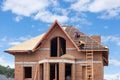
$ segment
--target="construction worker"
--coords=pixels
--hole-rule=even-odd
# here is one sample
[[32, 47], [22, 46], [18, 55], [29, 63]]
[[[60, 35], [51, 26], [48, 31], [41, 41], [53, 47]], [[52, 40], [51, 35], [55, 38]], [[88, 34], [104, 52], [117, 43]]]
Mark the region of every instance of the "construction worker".
[[81, 41], [77, 42], [79, 43], [79, 46], [77, 46], [81, 49], [84, 49], [85, 42]]
[[75, 38], [80, 38], [80, 34], [77, 32], [75, 32]]

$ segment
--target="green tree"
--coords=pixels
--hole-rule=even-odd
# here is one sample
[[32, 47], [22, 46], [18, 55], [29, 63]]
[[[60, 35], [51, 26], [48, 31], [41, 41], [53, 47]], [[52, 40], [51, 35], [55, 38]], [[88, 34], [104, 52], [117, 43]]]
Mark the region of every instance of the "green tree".
[[14, 76], [14, 69], [10, 68], [9, 66], [5, 67], [1, 65], [0, 66], [0, 74], [2, 74], [9, 78], [11, 77], [12, 79]]

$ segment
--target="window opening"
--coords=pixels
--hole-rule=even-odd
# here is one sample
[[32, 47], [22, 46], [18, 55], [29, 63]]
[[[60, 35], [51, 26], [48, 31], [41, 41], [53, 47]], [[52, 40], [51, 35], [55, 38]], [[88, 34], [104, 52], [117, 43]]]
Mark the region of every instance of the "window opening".
[[60, 37], [59, 39], [60, 45], [59, 43], [60, 52], [60, 56], [61, 56], [65, 54], [66, 54], [66, 40], [65, 39]]
[[55, 39], [54, 37], [51, 41], [51, 57], [57, 57], [57, 36]]
[[66, 54], [66, 40], [64, 38], [60, 37], [56, 37], [52, 39], [51, 42], [51, 55], [50, 53], [51, 57], [56, 57], [61, 56], [65, 54]]
[[40, 64], [40, 76], [41, 80], [44, 80], [44, 65], [42, 64]]
[[32, 67], [24, 67], [24, 77], [27, 78], [32, 78]]

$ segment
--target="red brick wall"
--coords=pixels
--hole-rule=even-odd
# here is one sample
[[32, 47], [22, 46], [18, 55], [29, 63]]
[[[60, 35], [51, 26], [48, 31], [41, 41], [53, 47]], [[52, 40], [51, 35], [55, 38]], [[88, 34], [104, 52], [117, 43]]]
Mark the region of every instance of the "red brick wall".
[[65, 80], [65, 64], [63, 63], [59, 63], [59, 80]]
[[103, 80], [103, 72], [104, 68], [103, 70], [103, 65], [99, 63], [100, 64], [94, 64], [94, 80]]
[[80, 64], [76, 64], [75, 67], [76, 71], [75, 69], [75, 76], [76, 74], [75, 79], [78, 80], [82, 80], [82, 68]]
[[[50, 50], [39, 50], [34, 53], [30, 54], [25, 53], [21, 53], [15, 54], [15, 62], [37, 62], [43, 59], [47, 59], [50, 58]], [[73, 44], [70, 41], [65, 35], [59, 28], [55, 28], [46, 38], [42, 43], [41, 48], [50, 48], [50, 40], [56, 36], [60, 36], [64, 38], [66, 41], [66, 48], [75, 48]], [[73, 64], [72, 67], [72, 80], [83, 80], [83, 76], [84, 76], [86, 75], [82, 73], [86, 72], [82, 69], [85, 67], [83, 67], [79, 64]], [[103, 78], [103, 65], [101, 64], [95, 64], [94, 67], [94, 75], [95, 73], [94, 77], [95, 79], [93, 80], [102, 80]], [[15, 67], [15, 80], [24, 80], [23, 78], [24, 76], [22, 75], [24, 75], [23, 71], [24, 73], [23, 69], [23, 65], [16, 64]], [[81, 60], [85, 60], [85, 53], [81, 52], [78, 52], [77, 49], [75, 50], [67, 50], [66, 53], [71, 55], [75, 56], [76, 60], [80, 59]], [[65, 80], [65, 64], [63, 63], [59, 63], [59, 80]], [[49, 63], [44, 63], [44, 80], [49, 80]], [[102, 54], [99, 52], [95, 52], [94, 55], [94, 60], [101, 60], [102, 62]], [[33, 68], [32, 72], [33, 74], [32, 77], [34, 78], [36, 71], [36, 67], [35, 65], [31, 67]], [[41, 75], [38, 72], [39, 76]], [[99, 68], [99, 73], [98, 71]], [[57, 60], [57, 57], [56, 58]], [[37, 76], [38, 78], [38, 75]]]
[[23, 71], [24, 73], [23, 66], [21, 65], [17, 65], [19, 64], [15, 65], [15, 80], [23, 80], [24, 79], [24, 75], [23, 77], [24, 74]]

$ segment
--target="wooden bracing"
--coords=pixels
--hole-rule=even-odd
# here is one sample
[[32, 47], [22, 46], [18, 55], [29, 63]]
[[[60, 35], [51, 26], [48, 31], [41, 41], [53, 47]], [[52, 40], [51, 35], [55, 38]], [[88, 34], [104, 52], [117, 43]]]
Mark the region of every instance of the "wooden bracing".
[[36, 68], [34, 78], [33, 80], [39, 80], [39, 75], [38, 77], [39, 73], [39, 64], [36, 64]]

